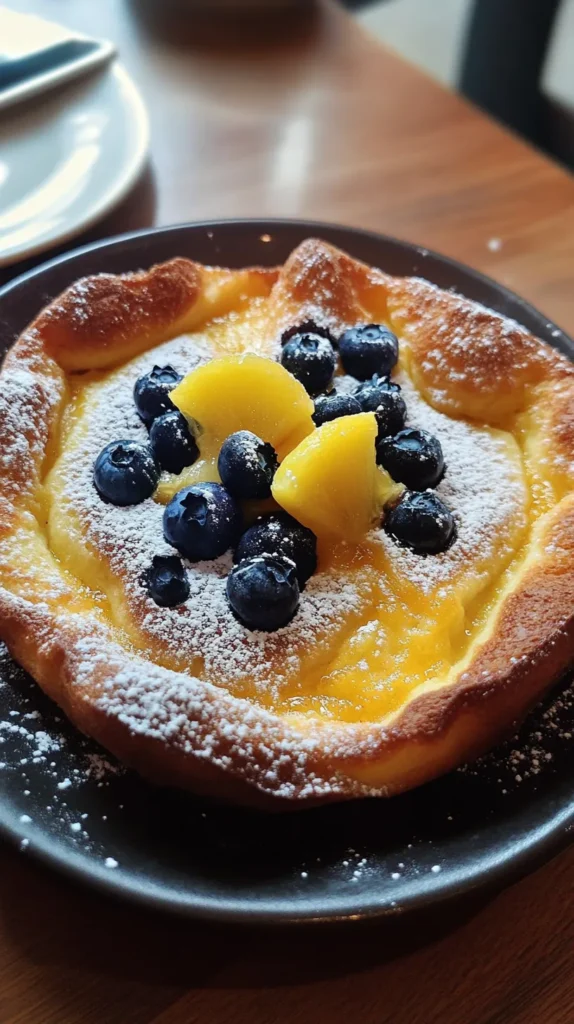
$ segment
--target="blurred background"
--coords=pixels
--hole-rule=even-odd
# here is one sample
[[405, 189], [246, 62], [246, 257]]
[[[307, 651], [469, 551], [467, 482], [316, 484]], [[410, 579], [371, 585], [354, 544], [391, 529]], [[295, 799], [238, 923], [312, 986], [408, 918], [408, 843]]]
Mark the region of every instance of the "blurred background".
[[[574, 0], [0, 0], [0, 282], [15, 266], [81, 237], [82, 241], [156, 224], [235, 216], [309, 216], [371, 226], [460, 254], [477, 263], [487, 241], [509, 234], [520, 209], [531, 222], [534, 202], [542, 203], [538, 177], [549, 172], [541, 161], [528, 180], [523, 168], [537, 155], [516, 145], [515, 134], [571, 171], [574, 161]], [[49, 44], [76, 45], [108, 52], [99, 66], [49, 90], [37, 82], [32, 98], [7, 103], [4, 78], [24, 73]], [[458, 101], [457, 92], [511, 131], [503, 133]], [[553, 210], [571, 186], [566, 175], [545, 200]], [[486, 201], [497, 180], [504, 202], [498, 211]], [[491, 227], [484, 225], [485, 209], [490, 211]]]
[[470, 99], [564, 163], [574, 167], [574, 0], [369, 0], [347, 0], [346, 6], [353, 11], [366, 28], [387, 45], [446, 85], [461, 91]]

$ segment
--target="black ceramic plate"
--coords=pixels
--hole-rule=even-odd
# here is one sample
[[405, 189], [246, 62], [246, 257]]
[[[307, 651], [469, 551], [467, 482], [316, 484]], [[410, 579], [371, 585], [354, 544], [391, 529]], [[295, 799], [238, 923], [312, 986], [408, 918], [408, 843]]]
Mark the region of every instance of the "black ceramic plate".
[[[574, 784], [570, 735], [574, 698], [566, 683], [527, 721], [519, 737], [480, 763], [391, 801], [367, 800], [279, 817], [218, 807], [177, 792], [155, 790], [131, 773], [118, 773], [97, 747], [79, 736], [29, 679], [0, 651], [0, 828], [25, 851], [105, 890], [180, 913], [227, 921], [284, 922], [382, 916], [423, 907], [486, 885], [498, 885], [530, 870], [566, 845], [574, 823]], [[419, 274], [445, 288], [452, 288], [516, 320], [572, 357], [574, 346], [553, 324], [503, 287], [452, 261], [393, 239], [340, 227], [303, 222], [249, 221], [184, 226], [140, 233], [79, 250], [19, 278], [0, 293], [0, 341], [4, 350], [44, 304], [82, 274], [131, 271], [180, 254], [207, 263], [235, 266], [281, 263], [296, 244], [312, 234], [337, 244], [359, 258], [395, 274]]]

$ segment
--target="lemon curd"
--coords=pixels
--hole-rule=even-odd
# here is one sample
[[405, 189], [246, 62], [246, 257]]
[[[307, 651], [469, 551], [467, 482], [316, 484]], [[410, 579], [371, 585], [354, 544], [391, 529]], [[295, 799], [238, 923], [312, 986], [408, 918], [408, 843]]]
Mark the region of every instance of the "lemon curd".
[[[266, 341], [264, 300], [257, 298], [243, 311], [222, 317], [201, 331], [170, 341], [114, 370], [70, 377], [70, 399], [42, 495], [49, 546], [64, 568], [82, 582], [86, 595], [115, 626], [122, 644], [144, 651], [156, 664], [187, 671], [296, 719], [311, 715], [350, 721], [377, 721], [395, 713], [418, 688], [445, 685], [489, 628], [489, 615], [521, 568], [525, 544], [538, 518], [555, 502], [560, 485], [541, 476], [533, 422], [525, 414], [510, 416], [496, 427], [449, 417], [430, 406], [411, 383], [403, 354], [397, 368], [411, 423], [432, 431], [442, 443], [448, 470], [438, 492], [456, 517], [458, 537], [449, 552], [424, 558], [400, 548], [378, 526], [384, 504], [401, 490], [375, 462], [376, 422], [373, 413], [346, 417], [315, 429], [312, 419], [313, 403], [300, 384], [275, 361], [276, 350]], [[197, 586], [186, 606], [176, 611], [148, 607], [138, 581], [155, 544], [165, 551], [161, 530], [162, 506], [179, 488], [201, 480], [217, 480], [217, 452], [228, 433], [247, 427], [275, 446], [281, 462], [273, 487], [273, 499], [261, 508], [282, 507], [318, 534], [319, 567], [302, 594], [300, 611], [291, 624], [270, 637], [240, 628], [215, 594], [231, 560], [191, 567]], [[100, 502], [88, 483], [95, 454], [107, 439], [146, 436], [130, 401], [134, 381], [155, 363], [173, 365], [186, 377], [172, 394], [174, 405], [201, 426], [199, 462], [177, 476], [163, 474], [156, 494], [138, 509], [111, 509]]]

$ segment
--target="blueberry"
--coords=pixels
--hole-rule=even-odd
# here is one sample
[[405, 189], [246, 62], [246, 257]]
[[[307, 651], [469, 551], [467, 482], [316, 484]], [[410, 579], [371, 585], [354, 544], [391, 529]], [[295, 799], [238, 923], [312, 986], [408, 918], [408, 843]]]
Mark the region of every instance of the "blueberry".
[[443, 552], [449, 548], [456, 538], [456, 528], [452, 512], [433, 491], [415, 492], [407, 491], [397, 505], [387, 511], [384, 521], [384, 529], [402, 546], [407, 547], [417, 554], [425, 555]]
[[377, 463], [385, 468], [394, 480], [402, 483], [412, 490], [423, 491], [438, 484], [444, 474], [445, 466], [442, 448], [438, 439], [422, 429], [408, 428], [401, 431], [393, 437], [383, 437], [377, 444]]
[[380, 375], [388, 375], [396, 364], [398, 357], [398, 341], [395, 335], [383, 325], [373, 324], [357, 326], [346, 331], [339, 340], [339, 348], [342, 366], [346, 372], [359, 380], [366, 381], [375, 374]]
[[152, 564], [145, 575], [145, 582], [150, 596], [156, 604], [162, 607], [173, 607], [184, 603], [189, 596], [190, 590], [189, 581], [181, 559], [176, 556], [153, 556]]
[[314, 321], [309, 319], [284, 330], [281, 336], [281, 345], [283, 346], [295, 336], [301, 334], [305, 334], [309, 333], [324, 337], [329, 340], [332, 346], [336, 348], [336, 342], [334, 336], [328, 328], [320, 326]]
[[313, 419], [317, 427], [321, 426], [325, 422], [331, 421], [342, 416], [354, 415], [362, 411], [356, 398], [351, 395], [345, 394], [331, 393], [333, 394], [319, 395], [315, 401], [315, 410], [313, 415]]
[[177, 373], [175, 369], [169, 365], [162, 367], [154, 365], [153, 370], [137, 379], [134, 388], [134, 400], [139, 416], [147, 426], [157, 417], [174, 408], [173, 404], [169, 398], [169, 394], [183, 378]]
[[187, 420], [181, 413], [174, 409], [159, 416], [152, 423], [149, 436], [152, 449], [163, 470], [172, 473], [180, 473], [184, 468], [193, 464], [199, 456], [199, 452], [195, 438], [190, 429]]
[[227, 578], [227, 599], [234, 614], [247, 628], [267, 631], [273, 631], [285, 625], [293, 618], [299, 603], [299, 589], [295, 564], [285, 556], [266, 553], [242, 560], [234, 567]]
[[381, 396], [391, 394], [395, 394], [400, 395], [401, 391], [400, 385], [392, 381], [386, 376], [379, 377], [376, 373], [368, 380], [359, 384], [354, 391], [354, 397], [359, 404], [362, 412], [374, 412], [381, 403]]
[[398, 433], [404, 426], [406, 415], [406, 405], [402, 396], [400, 386], [386, 378], [375, 375], [372, 379], [359, 385], [354, 394], [363, 412], [375, 412], [378, 424], [378, 438]]
[[329, 340], [323, 336], [309, 332], [295, 334], [285, 345], [281, 354], [281, 364], [301, 382], [310, 395], [314, 395], [324, 390], [331, 381], [335, 369], [336, 359], [334, 350]]
[[109, 443], [99, 454], [94, 465], [93, 482], [101, 498], [117, 506], [126, 506], [138, 504], [153, 494], [159, 481], [160, 468], [149, 445], [132, 440], [120, 440]]
[[270, 496], [272, 481], [278, 465], [277, 455], [272, 445], [265, 442], [249, 430], [240, 430], [228, 436], [222, 445], [218, 460], [218, 470], [222, 483], [233, 496], [240, 499], [262, 499]]
[[215, 559], [234, 545], [241, 531], [242, 519], [240, 508], [222, 484], [203, 482], [184, 488], [175, 495], [165, 509], [163, 519], [164, 536], [167, 542], [176, 548], [192, 562]]
[[317, 542], [314, 533], [285, 512], [279, 512], [260, 517], [241, 537], [234, 554], [234, 562], [265, 554], [285, 556], [295, 563], [300, 589], [304, 587], [306, 582], [315, 572], [317, 564]]

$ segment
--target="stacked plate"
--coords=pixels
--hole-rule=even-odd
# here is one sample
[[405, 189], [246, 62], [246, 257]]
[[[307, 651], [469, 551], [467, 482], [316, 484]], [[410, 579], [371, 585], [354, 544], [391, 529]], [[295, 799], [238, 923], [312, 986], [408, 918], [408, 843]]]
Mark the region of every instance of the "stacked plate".
[[126, 196], [141, 171], [148, 149], [148, 122], [144, 105], [130, 77], [115, 58], [112, 45], [88, 40], [35, 17], [21, 15], [0, 6], [0, 268], [46, 250], [82, 232]]

